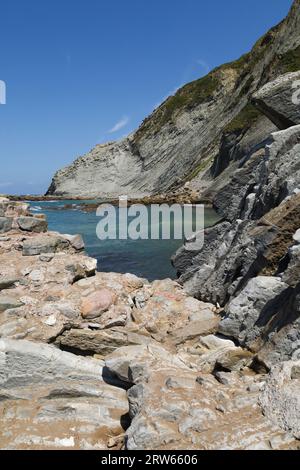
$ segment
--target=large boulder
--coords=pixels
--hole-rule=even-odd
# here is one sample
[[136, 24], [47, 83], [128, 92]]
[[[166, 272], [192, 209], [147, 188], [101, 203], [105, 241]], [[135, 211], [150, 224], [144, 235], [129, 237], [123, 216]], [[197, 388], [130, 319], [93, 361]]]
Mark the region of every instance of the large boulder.
[[253, 102], [258, 108], [262, 112], [280, 129], [285, 129], [295, 125], [300, 124], [300, 71], [296, 72], [278, 76], [274, 81], [268, 83], [253, 95]]

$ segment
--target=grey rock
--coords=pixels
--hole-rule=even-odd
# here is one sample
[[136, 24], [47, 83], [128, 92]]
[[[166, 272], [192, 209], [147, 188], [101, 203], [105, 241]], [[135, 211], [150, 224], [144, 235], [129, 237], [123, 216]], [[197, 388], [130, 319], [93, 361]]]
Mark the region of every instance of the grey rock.
[[9, 309], [18, 308], [22, 306], [23, 304], [20, 300], [12, 296], [2, 294], [1, 296], [0, 294], [0, 312], [2, 312]]
[[57, 236], [40, 235], [33, 238], [30, 238], [24, 241], [23, 246], [23, 256], [31, 256], [43, 254], [48, 253], [54, 253], [58, 251], [62, 251], [67, 250], [69, 246], [69, 242], [65, 239], [63, 237]]
[[293, 73], [289, 73], [278, 77], [273, 81], [268, 83], [257, 92], [254, 94], [253, 99], [255, 105], [280, 129], [285, 129], [295, 125], [300, 124], [300, 72]]
[[91, 354], [95, 353], [100, 355], [105, 356], [124, 346], [131, 345], [145, 344], [151, 340], [148, 337], [119, 328], [115, 327], [108, 330], [94, 331], [87, 329], [72, 329], [64, 333], [56, 339], [56, 344], [61, 346]]
[[0, 233], [4, 233], [8, 232], [12, 229], [13, 219], [12, 217], [0, 217]]
[[300, 367], [300, 362], [289, 361], [277, 365], [272, 368], [260, 398], [260, 403], [262, 407], [264, 414], [273, 422], [280, 425], [285, 430], [290, 431], [292, 435], [298, 439], [300, 438], [300, 380], [299, 376], [293, 376], [293, 372], [295, 369]]
[[6, 289], [13, 287], [14, 287], [15, 283], [18, 282], [19, 279], [15, 277], [0, 277], [0, 291]]
[[73, 248], [74, 248], [78, 251], [80, 251], [84, 250], [84, 242], [82, 236], [79, 234], [74, 235], [64, 234], [63, 237], [69, 241]]
[[48, 227], [47, 221], [41, 218], [26, 216], [28, 217], [21, 217], [17, 218], [17, 223], [20, 229], [24, 231], [31, 232], [41, 233], [42, 232], [46, 232]]
[[219, 325], [219, 332], [227, 336], [236, 338], [242, 346], [251, 346], [262, 334], [262, 328], [268, 321], [266, 320], [274, 315], [274, 307], [279, 304], [281, 295], [289, 287], [279, 279], [281, 278], [263, 276], [259, 276], [250, 280], [247, 285], [240, 294], [231, 300], [226, 308], [226, 315]]

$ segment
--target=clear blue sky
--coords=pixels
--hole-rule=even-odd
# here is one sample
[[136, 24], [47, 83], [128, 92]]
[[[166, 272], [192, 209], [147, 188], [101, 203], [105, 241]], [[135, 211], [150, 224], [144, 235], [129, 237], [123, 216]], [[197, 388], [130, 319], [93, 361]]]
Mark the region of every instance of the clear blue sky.
[[0, 53], [0, 80], [5, 80], [7, 87], [7, 105], [0, 105], [0, 193], [40, 193], [45, 191], [55, 170], [69, 163], [76, 157], [85, 153], [97, 143], [118, 139], [135, 129], [152, 109], [177, 87], [199, 77], [215, 66], [234, 59], [249, 50], [257, 38], [287, 14], [293, 0], [69, 0], [1, 0]]

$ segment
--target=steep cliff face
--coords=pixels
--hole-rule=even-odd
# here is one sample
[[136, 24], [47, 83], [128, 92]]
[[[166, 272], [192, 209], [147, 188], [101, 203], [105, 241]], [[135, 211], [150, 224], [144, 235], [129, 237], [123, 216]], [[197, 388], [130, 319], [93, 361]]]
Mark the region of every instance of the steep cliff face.
[[[222, 222], [205, 231], [205, 245], [195, 250], [188, 240], [174, 257], [173, 261], [186, 291], [202, 300], [217, 302], [224, 307], [224, 317], [219, 326], [219, 332], [234, 338], [243, 346], [257, 353], [267, 366], [275, 362], [300, 357], [300, 305], [299, 300], [300, 278], [300, 229], [300, 124], [300, 106], [292, 101], [293, 85], [300, 79], [300, 72], [283, 75], [260, 90], [253, 98], [255, 103], [258, 96], [261, 101], [258, 105], [274, 120], [278, 119], [280, 108], [281, 122], [295, 124], [285, 129], [272, 133], [265, 143], [265, 147], [254, 151], [240, 162], [240, 166], [214, 198], [215, 208], [223, 218]], [[266, 110], [264, 102], [269, 102]]]
[[170, 97], [147, 118], [136, 132], [121, 141], [97, 146], [86, 155], [77, 159], [73, 164], [57, 172], [54, 177], [47, 194], [69, 196], [108, 197], [126, 194], [137, 197], [167, 191], [180, 186], [187, 181], [193, 180], [193, 186], [208, 195], [214, 194], [236, 169], [240, 160], [277, 128], [250, 103], [250, 96], [264, 84], [281, 74], [298, 70], [300, 65], [300, 0], [295, 0], [288, 17], [278, 25], [273, 28], [256, 43], [250, 53], [246, 54], [236, 61], [219, 67], [206, 76], [183, 87], [175, 95]]

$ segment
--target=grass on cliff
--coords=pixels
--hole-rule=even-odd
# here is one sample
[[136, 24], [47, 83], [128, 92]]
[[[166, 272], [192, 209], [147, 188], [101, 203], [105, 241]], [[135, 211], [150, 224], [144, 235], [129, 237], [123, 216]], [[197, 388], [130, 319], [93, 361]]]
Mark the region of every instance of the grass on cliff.
[[299, 46], [293, 50], [291, 50], [284, 54], [280, 56], [279, 57], [279, 61], [280, 67], [283, 73], [295, 72], [300, 70], [300, 46]]
[[224, 130], [225, 133], [238, 133], [244, 130], [245, 131], [251, 127], [261, 115], [260, 111], [254, 106], [250, 103], [248, 103], [232, 121], [228, 124]]
[[189, 175], [187, 179], [187, 181], [194, 179], [199, 173], [207, 169], [208, 167], [212, 162], [211, 163], [211, 158], [204, 160], [199, 163]]
[[215, 73], [211, 72], [209, 75], [194, 81], [181, 88], [175, 95], [168, 98], [150, 117], [145, 120], [140, 128], [137, 132], [136, 137], [137, 139], [150, 132], [159, 132], [160, 128], [172, 120], [174, 116], [184, 109], [190, 109], [205, 101], [212, 99], [214, 93], [219, 85], [219, 81]]

